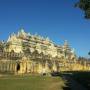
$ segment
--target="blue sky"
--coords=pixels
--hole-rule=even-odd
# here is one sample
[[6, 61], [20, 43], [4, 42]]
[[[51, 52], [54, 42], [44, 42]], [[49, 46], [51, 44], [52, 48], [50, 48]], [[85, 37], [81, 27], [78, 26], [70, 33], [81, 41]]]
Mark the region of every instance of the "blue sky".
[[90, 49], [90, 39], [89, 41], [90, 35], [90, 20], [87, 20], [83, 18], [83, 12], [77, 8], [74, 7], [74, 3], [78, 1], [79, 0], [0, 0], [0, 40], [7, 40], [8, 36], [13, 32], [19, 32], [17, 31], [21, 28], [24, 28], [26, 32], [30, 32], [33, 34], [37, 33], [36, 32], [42, 36], [46, 37], [47, 36], [57, 44], [58, 44], [62, 45], [64, 42], [64, 40], [68, 40], [68, 41], [73, 49], [74, 47], [78, 56], [87, 56]]

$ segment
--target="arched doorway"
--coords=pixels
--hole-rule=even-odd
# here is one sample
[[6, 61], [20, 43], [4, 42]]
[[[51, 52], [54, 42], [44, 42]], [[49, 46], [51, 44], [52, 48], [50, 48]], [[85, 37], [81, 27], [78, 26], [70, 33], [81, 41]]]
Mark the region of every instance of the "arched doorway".
[[16, 66], [17, 73], [20, 69], [20, 63], [17, 63], [17, 68]]

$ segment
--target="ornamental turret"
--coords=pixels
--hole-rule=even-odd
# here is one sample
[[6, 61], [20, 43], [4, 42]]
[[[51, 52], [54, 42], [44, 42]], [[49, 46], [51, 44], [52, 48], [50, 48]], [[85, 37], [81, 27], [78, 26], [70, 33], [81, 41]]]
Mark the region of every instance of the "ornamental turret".
[[26, 34], [23, 28], [18, 32], [18, 37], [22, 38], [26, 38], [27, 36], [27, 32]]

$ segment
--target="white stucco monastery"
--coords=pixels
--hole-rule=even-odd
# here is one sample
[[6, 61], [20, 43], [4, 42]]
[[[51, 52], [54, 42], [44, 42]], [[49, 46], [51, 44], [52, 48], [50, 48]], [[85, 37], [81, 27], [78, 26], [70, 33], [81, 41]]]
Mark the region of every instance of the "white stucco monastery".
[[29, 34], [31, 33], [27, 33], [22, 29], [16, 34], [14, 33], [10, 35], [7, 41], [5, 42], [0, 42], [0, 72], [8, 72], [16, 74], [21, 74], [28, 73], [32, 74], [33, 73], [41, 74], [46, 73], [46, 74], [54, 72], [69, 71], [87, 70], [90, 70], [90, 65], [86, 65], [86, 63], [82, 64], [79, 61], [78, 63], [77, 57], [75, 53], [74, 49], [72, 49], [69, 45], [67, 41], [65, 41], [63, 45], [57, 45], [52, 42], [47, 36], [47, 38], [43, 38], [42, 36], [36, 34], [34, 35]]

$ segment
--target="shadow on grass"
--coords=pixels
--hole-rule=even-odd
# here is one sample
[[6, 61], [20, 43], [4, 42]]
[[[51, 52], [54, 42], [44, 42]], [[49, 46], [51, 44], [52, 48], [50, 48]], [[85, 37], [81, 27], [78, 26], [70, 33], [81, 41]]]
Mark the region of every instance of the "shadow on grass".
[[[63, 80], [67, 80], [65, 84], [67, 86], [62, 88], [64, 89], [62, 90], [72, 90], [70, 88], [72, 87], [70, 85], [72, 84], [70, 80], [69, 81], [68, 77], [74, 80], [78, 83], [83, 87], [84, 87], [88, 90], [90, 90], [90, 71], [69, 71], [67, 72], [60, 72], [62, 73], [55, 72], [51, 74], [51, 75], [55, 77], [58, 76], [62, 77]], [[65, 79], [65, 77], [66, 77], [66, 78]]]
[[70, 82], [68, 80], [66, 81], [67, 80], [63, 77], [63, 73], [55, 72], [54, 72], [50, 74], [54, 77], [60, 77], [64, 80], [65, 84], [65, 86], [61, 88], [63, 88], [63, 90], [71, 90], [70, 86]]
[[71, 88], [69, 87], [63, 87], [63, 90], [71, 90]]
[[90, 71], [80, 71], [82, 72], [78, 71], [76, 72], [72, 72], [71, 77], [78, 82], [83, 86], [87, 88], [87, 90], [90, 90]]

